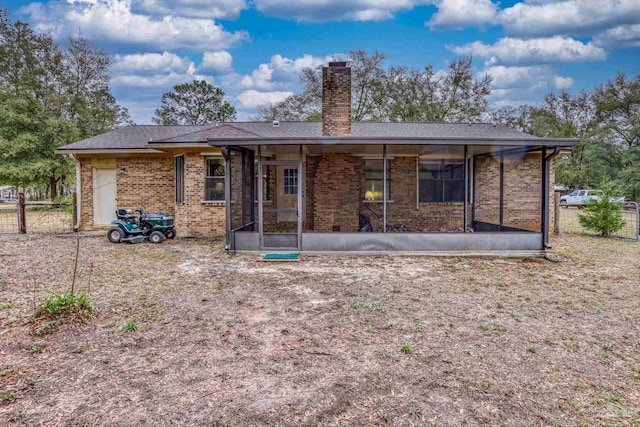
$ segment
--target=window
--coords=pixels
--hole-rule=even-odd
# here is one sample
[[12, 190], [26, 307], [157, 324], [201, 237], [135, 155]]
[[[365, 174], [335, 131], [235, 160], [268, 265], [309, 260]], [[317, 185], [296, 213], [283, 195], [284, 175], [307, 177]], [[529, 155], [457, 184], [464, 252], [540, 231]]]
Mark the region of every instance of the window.
[[175, 184], [175, 203], [184, 203], [184, 178], [185, 174], [184, 167], [184, 157], [185, 156], [181, 155], [174, 158]]
[[[365, 190], [364, 199], [368, 201], [383, 201], [383, 159], [377, 160], [365, 160]], [[386, 178], [387, 200], [390, 200], [390, 172], [389, 163], [387, 160], [387, 176]]]
[[436, 202], [460, 202], [464, 201], [464, 162], [452, 160], [430, 160], [426, 161], [421, 161], [419, 167], [419, 201], [423, 203]]
[[298, 168], [285, 168], [283, 172], [284, 172], [284, 183], [283, 181], [284, 189], [284, 194], [293, 195], [298, 194]]
[[204, 201], [225, 201], [225, 171], [224, 160], [219, 158], [205, 158], [205, 190]]

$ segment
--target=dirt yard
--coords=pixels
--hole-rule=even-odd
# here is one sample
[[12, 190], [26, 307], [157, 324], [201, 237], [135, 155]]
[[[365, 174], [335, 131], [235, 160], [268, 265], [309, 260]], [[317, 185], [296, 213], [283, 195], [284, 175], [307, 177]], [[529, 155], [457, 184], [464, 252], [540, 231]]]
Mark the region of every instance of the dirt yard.
[[[259, 263], [254, 256], [229, 256], [222, 251], [220, 242], [197, 240], [166, 241], [162, 244], [112, 245], [103, 237], [82, 237], [77, 286], [89, 294], [97, 315], [85, 325], [67, 325], [45, 336], [36, 335], [31, 316], [50, 290], [62, 291], [71, 283], [75, 245], [74, 237], [0, 235], [0, 425], [103, 425], [126, 426], [157, 425], [235, 426], [246, 425], [452, 425], [547, 426], [640, 425], [640, 243], [581, 236], [565, 236], [552, 240], [561, 263], [540, 259], [394, 257], [309, 257], [298, 263]], [[122, 324], [134, 320], [140, 329], [121, 333]]]

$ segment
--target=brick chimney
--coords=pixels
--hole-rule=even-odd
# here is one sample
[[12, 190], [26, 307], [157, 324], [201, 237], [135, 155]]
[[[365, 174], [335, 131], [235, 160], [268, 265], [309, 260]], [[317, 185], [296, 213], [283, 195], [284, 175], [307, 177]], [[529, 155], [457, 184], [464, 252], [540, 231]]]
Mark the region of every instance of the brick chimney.
[[322, 128], [323, 136], [340, 137], [351, 136], [351, 69], [346, 64], [346, 62], [330, 62], [328, 67], [323, 68], [322, 112]]

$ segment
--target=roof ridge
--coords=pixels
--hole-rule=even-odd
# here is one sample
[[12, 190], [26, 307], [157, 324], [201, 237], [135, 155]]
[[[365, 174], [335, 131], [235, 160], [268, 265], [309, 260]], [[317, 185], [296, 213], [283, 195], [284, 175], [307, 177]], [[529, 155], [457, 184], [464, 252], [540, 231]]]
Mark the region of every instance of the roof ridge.
[[[243, 132], [248, 133], [260, 138], [264, 138], [264, 135], [261, 135], [255, 132], [249, 130], [243, 129], [239, 127], [234, 125], [238, 123], [244, 123], [242, 122], [232, 122], [235, 123], [233, 124], [229, 123], [225, 123], [225, 125], [233, 128], [237, 130], [239, 130]], [[267, 122], [259, 122], [262, 123], [269, 123]], [[249, 123], [251, 122], [246, 122]]]
[[[172, 139], [186, 136], [201, 132], [209, 129], [218, 126], [218, 124], [209, 124], [207, 125], [179, 125], [182, 126], [203, 126], [203, 128], [189, 132], [184, 133], [176, 135], [165, 137], [159, 139], [154, 141], [155, 142], [160, 142]], [[167, 125], [170, 126], [174, 126], [172, 125]]]

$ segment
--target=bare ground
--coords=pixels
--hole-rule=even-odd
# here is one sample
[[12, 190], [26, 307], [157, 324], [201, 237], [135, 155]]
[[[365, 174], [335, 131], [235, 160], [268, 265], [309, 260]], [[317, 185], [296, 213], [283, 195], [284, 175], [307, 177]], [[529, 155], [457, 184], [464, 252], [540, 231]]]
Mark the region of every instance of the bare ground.
[[[50, 290], [65, 290], [72, 278], [75, 243], [73, 236], [0, 236], [0, 425], [208, 425], [297, 425], [640, 425], [640, 243], [567, 235], [553, 240], [560, 263], [539, 259], [398, 257], [306, 257], [299, 263], [259, 263], [254, 256], [229, 256], [222, 251], [220, 242], [197, 240], [166, 241], [162, 244], [112, 245], [103, 237], [82, 237], [77, 287], [89, 293], [98, 314], [86, 325], [68, 325], [46, 336], [35, 336], [31, 315]], [[134, 319], [141, 327], [137, 332], [119, 332], [121, 325]]]

